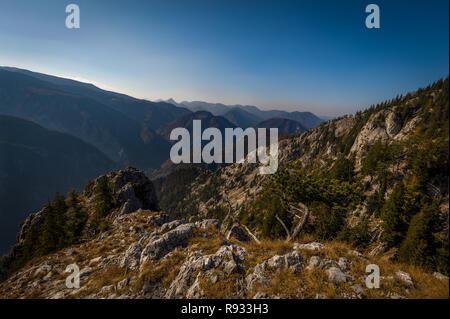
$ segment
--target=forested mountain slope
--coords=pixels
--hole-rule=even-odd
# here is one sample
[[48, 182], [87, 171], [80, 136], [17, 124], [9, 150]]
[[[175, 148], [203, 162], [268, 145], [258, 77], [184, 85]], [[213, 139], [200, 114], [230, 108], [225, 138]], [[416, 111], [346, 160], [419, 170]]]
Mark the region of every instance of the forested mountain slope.
[[14, 117], [0, 115], [0, 249], [0, 253], [6, 252], [13, 244], [21, 221], [29, 214], [39, 209], [52, 197], [56, 191], [66, 192], [73, 188], [81, 189], [88, 180], [115, 168], [115, 164], [102, 153], [92, 146], [79, 139], [66, 134], [48, 130], [34, 123]]
[[[448, 141], [449, 102], [447, 78], [417, 91], [371, 107], [364, 111], [327, 122], [296, 137], [284, 139], [280, 143], [280, 169], [271, 177], [259, 175], [257, 164], [232, 165], [211, 173], [202, 174], [195, 178], [184, 169], [157, 182], [164, 191], [161, 195], [162, 208], [177, 216], [188, 215], [194, 220], [200, 216], [223, 219], [229, 211], [258, 236], [265, 238], [286, 238], [285, 225], [291, 232], [296, 222], [292, 207], [302, 203], [310, 207], [311, 217], [302, 232], [319, 240], [342, 239], [357, 247], [362, 247], [374, 255], [383, 254], [400, 261], [417, 264], [448, 273]], [[170, 187], [178, 174], [191, 177], [192, 181], [186, 188]]]

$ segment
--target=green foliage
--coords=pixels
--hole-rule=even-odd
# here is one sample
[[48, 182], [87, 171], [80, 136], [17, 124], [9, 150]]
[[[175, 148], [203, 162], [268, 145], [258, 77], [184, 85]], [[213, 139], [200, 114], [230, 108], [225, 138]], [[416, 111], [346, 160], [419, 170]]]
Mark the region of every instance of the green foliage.
[[86, 223], [88, 218], [88, 214], [81, 205], [78, 193], [74, 189], [68, 193], [67, 200], [63, 195], [56, 193], [53, 201], [48, 203], [43, 209], [40, 216], [41, 221], [32, 225], [27, 231], [21, 247], [17, 249], [12, 257], [2, 259], [0, 265], [6, 269], [8, 274], [20, 268], [32, 258], [48, 254], [61, 249], [79, 241], [83, 236]]
[[398, 244], [402, 237], [403, 221], [404, 213], [405, 195], [405, 191], [403, 183], [397, 183], [394, 188], [391, 195], [382, 208], [381, 215], [383, 231], [382, 240], [392, 246]]
[[331, 179], [334, 179], [342, 181], [353, 182], [354, 171], [355, 165], [355, 159], [353, 155], [350, 159], [346, 158], [343, 154], [339, 154], [329, 174]]
[[443, 246], [435, 238], [434, 234], [438, 226], [439, 219], [438, 214], [439, 210], [436, 202], [424, 206], [419, 213], [414, 216], [411, 221], [406, 238], [401, 244], [398, 255], [400, 261], [426, 267], [433, 269], [439, 267], [441, 271], [448, 274], [448, 243], [447, 247]]
[[319, 202], [311, 204], [311, 213], [314, 218], [313, 233], [317, 239], [322, 240], [329, 240], [335, 238], [343, 225], [343, 214], [345, 212], [337, 208], [330, 208], [327, 204]]
[[157, 192], [160, 208], [169, 214], [172, 219], [177, 219], [195, 215], [198, 213], [198, 199], [191, 193], [192, 189], [192, 184], [195, 180], [200, 184], [206, 182], [209, 173], [198, 168], [191, 167], [178, 169], [166, 176], [154, 180], [153, 183]]
[[94, 214], [93, 219], [91, 222], [91, 228], [97, 233], [101, 232], [108, 228], [109, 224], [106, 218], [111, 211], [115, 206], [115, 200], [110, 185], [108, 184], [108, 180], [106, 176], [100, 177], [94, 190], [95, 199], [94, 208]]
[[350, 227], [346, 225], [343, 228], [339, 233], [337, 237], [338, 240], [347, 242], [354, 247], [362, 248], [366, 248], [370, 241], [370, 233], [369, 229], [368, 220], [363, 220], [361, 223], [354, 227]]
[[65, 232], [68, 244], [74, 242], [83, 235], [83, 231], [87, 222], [88, 218], [88, 214], [85, 210], [81, 205], [79, 198], [79, 194], [74, 190], [73, 190], [68, 193], [67, 204], [68, 208], [66, 212]]
[[291, 232], [295, 222], [293, 214], [289, 213], [286, 204], [300, 202], [310, 206], [311, 214], [314, 221], [313, 226], [308, 226], [307, 230], [319, 239], [330, 239], [336, 237], [342, 226], [346, 214], [353, 209], [361, 199], [361, 191], [356, 183], [352, 183], [327, 177], [321, 177], [305, 175], [298, 164], [294, 163], [278, 170], [276, 174], [272, 175], [264, 185], [264, 191], [254, 200], [241, 210], [240, 217], [242, 222], [248, 226], [259, 231], [264, 238], [286, 238], [286, 232], [276, 217], [277, 215]]
[[271, 177], [266, 186], [267, 188], [277, 194], [282, 198], [295, 201], [308, 203], [317, 201], [322, 202], [333, 208], [344, 207], [352, 208], [355, 204], [359, 202], [361, 198], [361, 191], [359, 186], [355, 183], [350, 183], [346, 181], [341, 181], [324, 177], [319, 177], [306, 175], [299, 169], [288, 167], [286, 169], [282, 169]]

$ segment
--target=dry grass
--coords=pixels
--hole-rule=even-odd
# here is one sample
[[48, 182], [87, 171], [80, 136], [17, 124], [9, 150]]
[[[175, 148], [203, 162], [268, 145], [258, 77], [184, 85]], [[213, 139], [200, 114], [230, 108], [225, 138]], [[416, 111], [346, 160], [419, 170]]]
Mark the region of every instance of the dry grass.
[[253, 241], [246, 243], [237, 243], [246, 248], [248, 252], [248, 255], [243, 264], [244, 269], [248, 272], [252, 270], [252, 268], [275, 255], [283, 255], [291, 252], [293, 248], [293, 244], [289, 242], [282, 240], [265, 240], [258, 244]]
[[86, 283], [84, 285], [82, 280], [81, 284], [84, 288], [78, 293], [68, 296], [71, 298], [79, 298], [98, 293], [102, 287], [112, 285], [116, 286], [118, 282], [126, 278], [128, 274], [126, 269], [121, 268], [116, 265], [112, 265], [106, 267], [103, 269], [90, 276], [90, 280]]
[[212, 226], [205, 230], [195, 229], [193, 237], [189, 239], [188, 244], [191, 250], [201, 250], [205, 254], [214, 254], [219, 249], [221, 245], [225, 240], [225, 237], [214, 227]]
[[183, 254], [179, 251], [174, 251], [167, 257], [163, 259], [159, 265], [152, 262], [148, 262], [144, 265], [140, 274], [135, 284], [135, 289], [137, 292], [141, 291], [145, 284], [153, 284], [160, 283], [164, 287], [168, 287], [175, 278], [185, 258]]
[[215, 299], [232, 298], [239, 294], [238, 281], [241, 277], [239, 274], [233, 274], [219, 280], [215, 283], [211, 283], [208, 279], [202, 278], [200, 281], [200, 287], [203, 291], [205, 293], [205, 297], [209, 299]]

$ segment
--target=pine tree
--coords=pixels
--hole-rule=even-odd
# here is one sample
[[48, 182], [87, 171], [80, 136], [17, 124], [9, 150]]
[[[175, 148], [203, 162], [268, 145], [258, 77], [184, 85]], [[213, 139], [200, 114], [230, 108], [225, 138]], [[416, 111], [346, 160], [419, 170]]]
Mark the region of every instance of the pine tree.
[[78, 239], [82, 234], [84, 228], [88, 219], [88, 215], [81, 205], [80, 202], [78, 193], [74, 189], [68, 193], [67, 205], [69, 207], [66, 214], [65, 234], [68, 242], [72, 243]]
[[402, 262], [409, 263], [422, 266], [433, 267], [433, 263], [431, 257], [436, 255], [435, 250], [435, 240], [433, 236], [433, 231], [437, 218], [437, 214], [439, 210], [437, 204], [433, 204], [429, 205], [425, 205], [418, 214], [413, 217], [410, 224], [406, 238], [402, 243], [399, 250], [399, 260]]
[[107, 220], [105, 219], [110, 212], [114, 207], [114, 199], [112, 193], [108, 184], [108, 180], [106, 176], [102, 176], [98, 181], [94, 191], [95, 197], [94, 214], [94, 218], [92, 222], [92, 225], [95, 231], [98, 232], [105, 230], [108, 226]]
[[395, 185], [391, 195], [382, 208], [381, 215], [383, 231], [382, 240], [388, 244], [393, 246], [399, 243], [401, 236], [402, 220], [404, 212], [404, 202], [405, 192], [403, 183], [400, 182]]
[[56, 250], [57, 246], [58, 239], [57, 230], [57, 216], [55, 210], [51, 204], [49, 202], [42, 212], [43, 218], [44, 219], [41, 230], [41, 234], [39, 240], [39, 246], [41, 254], [46, 254]]

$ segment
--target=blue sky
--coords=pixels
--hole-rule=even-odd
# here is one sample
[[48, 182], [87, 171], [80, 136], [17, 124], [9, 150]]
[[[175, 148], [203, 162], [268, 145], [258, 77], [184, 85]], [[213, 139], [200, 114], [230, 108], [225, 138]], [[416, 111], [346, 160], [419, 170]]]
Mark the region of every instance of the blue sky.
[[[0, 65], [6, 65], [93, 82], [101, 87], [148, 99], [201, 100], [231, 104], [249, 104], [268, 109], [307, 110], [320, 115], [337, 115], [349, 113], [418, 88], [447, 75], [449, 71], [449, 1], [357, 0], [322, 1], [318, 0], [291, 1], [207, 0], [116, 1], [100, 0], [0, 0]], [[70, 3], [78, 4], [81, 11], [81, 29], [71, 31], [65, 27], [65, 6]], [[381, 11], [381, 29], [367, 29], [365, 25], [365, 6], [371, 3], [379, 4]]]

